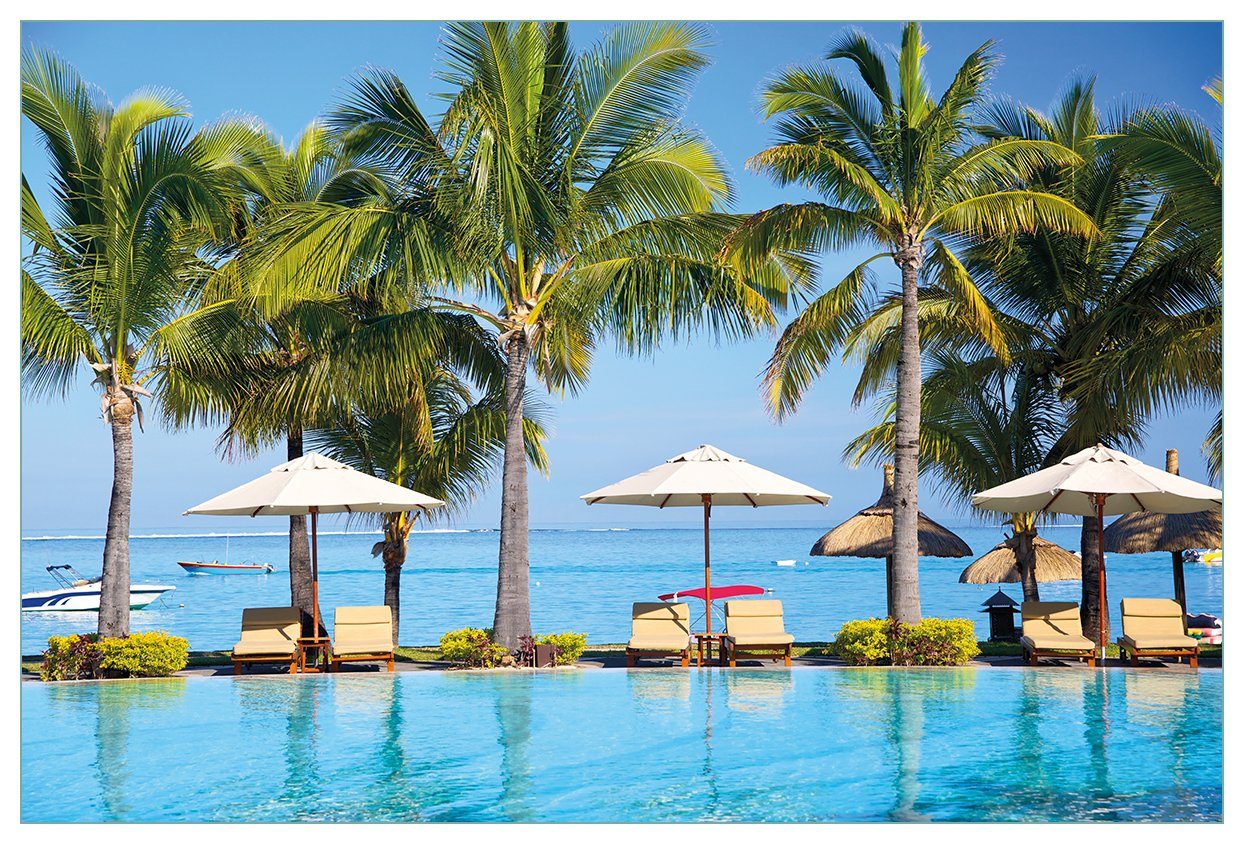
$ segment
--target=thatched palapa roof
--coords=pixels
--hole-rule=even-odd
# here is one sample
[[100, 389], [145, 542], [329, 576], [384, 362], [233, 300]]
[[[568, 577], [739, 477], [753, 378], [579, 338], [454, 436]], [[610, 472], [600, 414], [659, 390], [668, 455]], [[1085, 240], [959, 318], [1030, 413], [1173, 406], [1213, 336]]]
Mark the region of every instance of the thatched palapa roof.
[[[1192, 549], [1221, 547], [1223, 524], [1221, 511], [1207, 511], [1185, 514], [1167, 514], [1144, 511], [1123, 515], [1107, 528], [1104, 534], [1105, 551], [1130, 554], [1160, 551], [1177, 552]], [[1177, 449], [1169, 449], [1166, 454], [1166, 472], [1179, 474]]]
[[[828, 532], [815, 543], [810, 552], [813, 556], [848, 556], [883, 559], [892, 554], [893, 508], [893, 467], [885, 465], [882, 495], [878, 501]], [[966, 557], [972, 554], [971, 548], [953, 532], [920, 513], [918, 520], [918, 554], [922, 556], [943, 557]]]
[[[1015, 551], [1019, 540], [1012, 536], [972, 563], [961, 574], [958, 582], [976, 584], [1022, 582]], [[1035, 573], [1037, 582], [1047, 582], [1061, 580], [1077, 580], [1081, 578], [1081, 559], [1074, 554], [1047, 540], [1034, 536], [1033, 540], [1036, 559]]]

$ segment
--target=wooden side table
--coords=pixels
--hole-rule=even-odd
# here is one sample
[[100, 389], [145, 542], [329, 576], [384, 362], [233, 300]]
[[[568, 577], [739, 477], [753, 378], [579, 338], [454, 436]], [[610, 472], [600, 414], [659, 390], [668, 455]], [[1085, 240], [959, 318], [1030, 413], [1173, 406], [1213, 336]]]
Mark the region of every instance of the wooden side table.
[[298, 639], [298, 665], [299, 673], [319, 673], [325, 670], [323, 665], [327, 663], [331, 655], [331, 640], [327, 637], [306, 637]]
[[719, 665], [724, 663], [725, 652], [723, 640], [726, 634], [714, 633], [694, 633], [697, 653], [697, 667], [703, 667], [706, 657], [710, 662], [713, 658], [713, 650], [715, 645], [717, 652], [717, 660]]

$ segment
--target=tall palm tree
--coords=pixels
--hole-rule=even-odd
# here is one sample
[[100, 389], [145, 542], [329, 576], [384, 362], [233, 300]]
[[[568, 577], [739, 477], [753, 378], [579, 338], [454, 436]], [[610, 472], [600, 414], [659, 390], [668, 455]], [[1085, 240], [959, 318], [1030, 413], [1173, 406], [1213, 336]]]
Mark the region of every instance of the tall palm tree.
[[235, 237], [231, 225], [248, 169], [260, 163], [251, 126], [243, 121], [225, 121], [194, 131], [185, 102], [169, 91], [140, 91], [117, 107], [108, 102], [72, 68], [54, 55], [32, 50], [23, 55], [21, 70], [22, 114], [34, 125], [49, 155], [52, 205], [45, 212], [24, 176], [21, 195], [22, 232], [31, 249], [22, 261], [22, 330], [24, 387], [33, 394], [63, 393], [75, 378], [88, 371], [101, 394], [100, 413], [111, 429], [114, 469], [103, 560], [98, 632], [106, 636], [128, 634], [130, 597], [128, 538], [133, 481], [133, 422], [143, 423], [142, 401], [160, 392], [163, 376], [171, 364], [192, 360], [211, 368], [235, 323], [226, 308], [202, 304], [201, 294]]
[[[372, 552], [382, 557], [385, 574], [384, 603], [393, 609], [393, 644], [398, 645], [400, 618], [400, 576], [407, 555], [410, 533], [421, 518], [447, 518], [467, 506], [491, 482], [496, 464], [503, 451], [506, 422], [503, 395], [499, 389], [478, 397], [451, 370], [440, 368], [412, 388], [410, 400], [398, 406], [372, 414], [354, 405], [341, 415], [334, 426], [308, 431], [308, 441], [316, 448], [358, 470], [446, 501], [447, 506], [430, 513], [408, 512], [376, 514], [384, 536]], [[524, 421], [526, 452], [532, 465], [543, 472], [548, 466], [542, 443], [546, 432], [540, 422], [529, 415]]]
[[[1212, 325], [1221, 319], [1221, 282], [1212, 251], [1200, 248], [1170, 197], [1154, 190], [1150, 180], [1103, 138], [1113, 136], [1133, 118], [1125, 113], [1108, 121], [1097, 109], [1092, 80], [1074, 80], [1047, 114], [1011, 101], [993, 102], [980, 129], [996, 143], [1015, 138], [1056, 143], [1075, 152], [1081, 164], [1037, 168], [1028, 175], [1027, 189], [1057, 194], [1089, 216], [1098, 234], [1093, 240], [1047, 230], [996, 239], [968, 249], [964, 260], [1005, 340], [1008, 360], [1058, 405], [1059, 433], [1050, 443], [1041, 465], [1048, 465], [1097, 442], [1129, 448], [1142, 443], [1147, 421], [1156, 407], [1175, 398], [1210, 394], [1221, 370], [1221, 334]], [[871, 330], [852, 338], [865, 362], [859, 393], [874, 391], [897, 354], [898, 341], [885, 331]], [[1084, 629], [1098, 629], [1097, 526], [1091, 517], [1081, 523], [1082, 609]], [[931, 350], [947, 355], [962, 354], [973, 360], [981, 343], [955, 335], [953, 316], [930, 311], [927, 322], [935, 338]]]
[[[247, 254], [265, 240], [267, 227], [289, 204], [307, 202], [364, 205], [385, 189], [382, 179], [364, 164], [341, 155], [331, 134], [322, 124], [312, 123], [288, 150], [266, 130], [256, 126], [255, 146], [265, 150], [264, 165], [247, 184], [249, 199], [236, 216], [242, 247], [221, 269], [208, 294], [233, 310], [240, 329], [227, 350], [227, 365], [215, 360], [213, 367], [178, 368], [170, 372], [163, 406], [173, 426], [225, 423], [218, 445], [226, 454], [252, 455], [283, 440], [288, 460], [304, 455], [304, 426], [328, 415], [336, 397], [333, 383], [326, 378], [313, 381], [302, 377], [304, 360], [328, 356], [341, 336], [356, 327], [346, 298], [330, 295], [270, 313], [257, 306], [250, 294]], [[289, 516], [289, 565], [291, 605], [302, 609], [306, 620], [314, 617], [310, 553], [305, 516]], [[302, 384], [297, 399], [278, 406], [272, 394], [289, 381]]]
[[[965, 505], [976, 492], [1019, 478], [1045, 466], [1052, 444], [1057, 441], [1063, 430], [1063, 409], [1048, 385], [1013, 357], [1010, 364], [1003, 364], [996, 355], [987, 354], [968, 360], [958, 350], [940, 350], [928, 354], [921, 395], [920, 469], [935, 474], [946, 494]], [[1025, 601], [1040, 600], [1035, 571], [1036, 512], [1010, 513], [1011, 527], [1017, 539], [1016, 553]], [[857, 464], [866, 457], [883, 462], [893, 453], [894, 431], [892, 389], [887, 396], [884, 420], [852, 440], [844, 450], [844, 457]]]
[[522, 432], [523, 406], [529, 369], [551, 390], [575, 392], [585, 384], [595, 346], [610, 334], [624, 352], [651, 352], [661, 341], [704, 329], [729, 338], [775, 322], [773, 312], [807, 276], [806, 261], [782, 254], [744, 268], [719, 256], [722, 239], [740, 220], [722, 211], [731, 196], [726, 167], [702, 135], [679, 120], [692, 82], [706, 62], [704, 32], [697, 27], [669, 22], [620, 25], [582, 54], [572, 49], [565, 23], [465, 23], [448, 25], [443, 40], [447, 64], [439, 77], [451, 86], [445, 111], [434, 129], [399, 78], [379, 70], [357, 79], [352, 96], [330, 118], [348, 150], [376, 163], [388, 176], [392, 200], [387, 208], [348, 209], [309, 204], [286, 215], [282, 244], [265, 266], [295, 266], [312, 289], [320, 279], [350, 277], [363, 282], [387, 275], [425, 285], [442, 307], [471, 315], [494, 333], [507, 361], [501, 528], [494, 636], [509, 648], [530, 632], [527, 469]]
[[[973, 278], [957, 254], [965, 243], [1045, 229], [1086, 237], [1095, 233], [1091, 221], [1076, 206], [1047, 191], [1022, 187], [1022, 182], [1038, 168], [1074, 164], [1078, 156], [1057, 141], [979, 138], [971, 126], [997, 58], [989, 41], [968, 56], [939, 100], [931, 97], [924, 69], [925, 46], [918, 23], [906, 24], [897, 58], [897, 88], [893, 88], [880, 51], [862, 32], [847, 32], [826, 54], [827, 63], [785, 70], [765, 87], [765, 116], [777, 118], [778, 143], [751, 158], [750, 165], [784, 184], [799, 184], [823, 194], [828, 200], [780, 205], [752, 216], [731, 238], [727, 248], [749, 261], [779, 248], [812, 251], [870, 246], [874, 253], [813, 302], [783, 332], [763, 377], [770, 408], [780, 418], [796, 410], [802, 395], [857, 330], [893, 329], [900, 341], [890, 348], [896, 369], [894, 559], [895, 614], [898, 620], [910, 623], [920, 620], [917, 544], [921, 329], [919, 319], [921, 279], [933, 285], [937, 304], [980, 341], [1005, 354], [1003, 337]], [[900, 269], [901, 287], [896, 296], [877, 296], [871, 264], [886, 258]], [[860, 85], [847, 79], [833, 63], [847, 62], [857, 73]], [[881, 322], [869, 319], [880, 311], [887, 315]]]

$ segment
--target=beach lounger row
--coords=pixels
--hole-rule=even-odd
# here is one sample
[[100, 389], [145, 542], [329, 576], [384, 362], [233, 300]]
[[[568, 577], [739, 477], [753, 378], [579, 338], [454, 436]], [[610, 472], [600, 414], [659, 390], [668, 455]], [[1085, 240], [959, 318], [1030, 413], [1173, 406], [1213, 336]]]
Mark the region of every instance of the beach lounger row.
[[[705, 634], [696, 634], [701, 661], [706, 643], [711, 648], [712, 640], [719, 640], [719, 660], [734, 667], [739, 657], [782, 660], [789, 668], [794, 637], [784, 630], [782, 603], [777, 600], [728, 600], [724, 602], [726, 627], [722, 634], [710, 638]], [[687, 603], [637, 602], [632, 607], [632, 633], [626, 648], [627, 667], [634, 667], [641, 658], [676, 658], [684, 668], [690, 665], [693, 635], [690, 629], [690, 609]]]
[[[293, 606], [272, 608], [251, 608], [243, 610], [240, 640], [232, 648], [232, 661], [235, 674], [240, 674], [252, 664], [288, 664], [291, 674], [306, 670], [305, 659], [308, 641], [302, 638], [302, 612]], [[329, 671], [339, 671], [343, 662], [384, 662], [389, 672], [395, 669], [392, 639], [392, 614], [389, 606], [337, 607], [334, 616], [334, 637], [326, 649], [327, 666]]]
[[[1123, 636], [1117, 639], [1117, 644], [1133, 666], [1138, 666], [1141, 656], [1187, 658], [1192, 669], [1198, 668], [1198, 642], [1184, 632], [1184, 612], [1179, 603], [1168, 599], [1140, 598], [1123, 598], [1120, 605]], [[1085, 659], [1090, 667], [1096, 666], [1097, 646], [1082, 634], [1078, 604], [1071, 602], [1024, 602], [1021, 607], [1023, 630], [1021, 642], [1026, 663], [1036, 665], [1040, 657]]]

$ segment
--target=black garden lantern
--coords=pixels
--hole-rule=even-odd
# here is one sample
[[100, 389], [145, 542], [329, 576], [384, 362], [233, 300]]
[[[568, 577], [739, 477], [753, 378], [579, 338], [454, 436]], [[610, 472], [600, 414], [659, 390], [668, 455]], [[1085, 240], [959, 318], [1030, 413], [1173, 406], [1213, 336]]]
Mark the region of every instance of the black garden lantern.
[[1018, 637], [1015, 622], [1015, 614], [1020, 605], [1008, 595], [999, 588], [990, 598], [983, 602], [983, 611], [989, 614], [990, 626], [990, 641], [1015, 641]]

